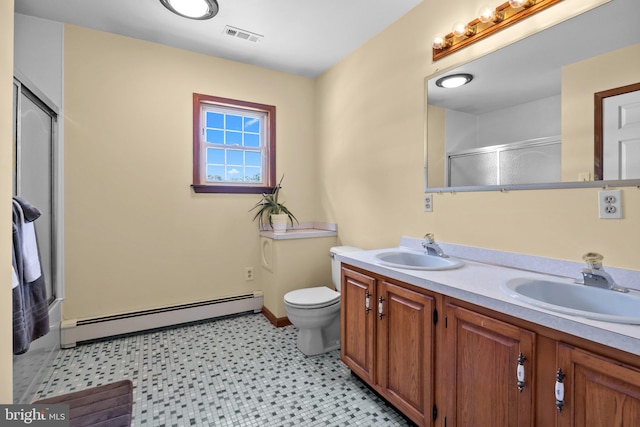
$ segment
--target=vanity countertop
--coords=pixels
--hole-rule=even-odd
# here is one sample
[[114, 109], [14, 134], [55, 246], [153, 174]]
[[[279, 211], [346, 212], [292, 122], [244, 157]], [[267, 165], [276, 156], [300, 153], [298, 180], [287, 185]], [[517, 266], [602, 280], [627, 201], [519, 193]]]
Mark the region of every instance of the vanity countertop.
[[530, 278], [572, 283], [572, 279], [495, 265], [464, 259], [465, 265], [459, 269], [440, 271], [424, 271], [394, 268], [381, 265], [375, 259], [376, 254], [398, 248], [381, 249], [346, 253], [336, 255], [341, 262], [426, 289], [553, 329], [615, 348], [640, 356], [640, 325], [633, 325], [605, 322], [567, 315], [539, 308], [511, 298], [500, 289], [500, 284], [510, 279], [526, 277]]

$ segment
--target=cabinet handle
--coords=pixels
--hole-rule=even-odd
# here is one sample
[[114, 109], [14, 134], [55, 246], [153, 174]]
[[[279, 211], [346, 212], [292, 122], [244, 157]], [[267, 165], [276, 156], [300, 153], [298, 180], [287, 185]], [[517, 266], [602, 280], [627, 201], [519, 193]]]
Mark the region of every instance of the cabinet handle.
[[520, 352], [518, 357], [517, 372], [517, 385], [519, 392], [522, 392], [524, 388], [525, 384], [525, 371], [524, 362], [527, 360], [525, 356], [521, 353]]
[[370, 304], [370, 297], [371, 295], [369, 291], [367, 290], [365, 293], [365, 313], [367, 314], [371, 311]]
[[561, 412], [565, 404], [564, 399], [564, 386], [563, 381], [566, 376], [559, 367], [556, 374], [555, 390], [556, 406], [558, 411]]
[[379, 319], [382, 319], [384, 315], [383, 312], [383, 303], [384, 299], [383, 297], [379, 297], [378, 309]]

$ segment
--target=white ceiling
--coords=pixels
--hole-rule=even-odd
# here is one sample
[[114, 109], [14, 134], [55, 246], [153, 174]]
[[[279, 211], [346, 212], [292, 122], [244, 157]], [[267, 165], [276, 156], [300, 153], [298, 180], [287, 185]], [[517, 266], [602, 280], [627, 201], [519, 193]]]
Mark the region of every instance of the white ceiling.
[[[333, 65], [421, 2], [422, 0], [219, 0], [220, 11], [213, 19], [202, 21], [186, 19], [169, 12], [158, 0], [15, 0], [16, 13], [97, 29], [241, 62], [309, 77], [315, 77]], [[228, 25], [264, 36], [259, 42], [250, 42], [224, 34], [224, 28]]]

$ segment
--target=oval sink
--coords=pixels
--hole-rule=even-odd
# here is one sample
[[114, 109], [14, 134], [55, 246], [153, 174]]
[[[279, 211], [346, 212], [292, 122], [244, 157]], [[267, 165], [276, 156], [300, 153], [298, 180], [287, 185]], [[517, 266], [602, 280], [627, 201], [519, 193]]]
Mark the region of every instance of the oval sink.
[[640, 295], [633, 290], [628, 293], [623, 293], [584, 285], [525, 278], [511, 279], [501, 285], [502, 290], [512, 298], [549, 310], [596, 320], [629, 324], [640, 324]]
[[423, 253], [403, 251], [390, 251], [377, 254], [375, 256], [380, 264], [387, 266], [398, 268], [420, 270], [444, 270], [460, 268], [465, 264], [459, 259], [449, 257], [445, 258]]

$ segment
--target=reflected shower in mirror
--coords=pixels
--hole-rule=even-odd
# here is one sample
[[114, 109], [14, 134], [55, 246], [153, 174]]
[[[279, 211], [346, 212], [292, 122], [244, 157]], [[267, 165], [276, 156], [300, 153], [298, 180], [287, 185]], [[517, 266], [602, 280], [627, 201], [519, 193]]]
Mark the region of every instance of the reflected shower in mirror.
[[[640, 81], [640, 26], [635, 22], [640, 14], [640, 3], [636, 0], [614, 0], [445, 73], [428, 77], [426, 81], [427, 107], [427, 188], [536, 184], [541, 188], [561, 182], [589, 181], [598, 178], [594, 173], [594, 93]], [[467, 85], [450, 89], [437, 86], [436, 81], [447, 74], [470, 74], [474, 77]]]

